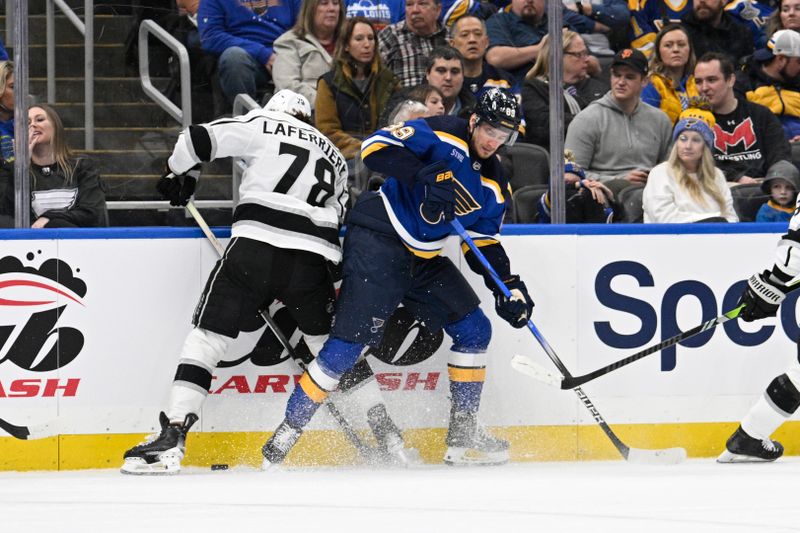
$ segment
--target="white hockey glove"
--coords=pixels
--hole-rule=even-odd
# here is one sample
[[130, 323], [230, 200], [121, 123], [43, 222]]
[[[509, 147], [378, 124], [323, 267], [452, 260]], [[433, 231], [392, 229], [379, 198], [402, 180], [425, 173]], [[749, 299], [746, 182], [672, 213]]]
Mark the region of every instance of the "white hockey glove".
[[786, 296], [782, 288], [777, 287], [774, 283], [770, 281], [770, 271], [766, 270], [760, 274], [754, 274], [748, 281], [747, 287], [739, 301], [739, 305], [744, 304], [744, 308], [740, 313], [739, 317], [746, 322], [750, 322], [763, 318], [775, 316], [778, 308]]

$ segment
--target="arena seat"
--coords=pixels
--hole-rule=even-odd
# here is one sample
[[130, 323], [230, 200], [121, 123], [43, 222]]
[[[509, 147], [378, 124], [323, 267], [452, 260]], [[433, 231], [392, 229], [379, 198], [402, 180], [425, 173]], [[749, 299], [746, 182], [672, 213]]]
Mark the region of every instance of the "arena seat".
[[760, 184], [748, 184], [746, 185], [739, 185], [731, 188], [731, 192], [733, 200], [734, 208], [741, 222], [750, 222], [754, 221], [758, 211], [762, 204], [769, 200], [769, 196], [762, 191]]
[[517, 142], [512, 146], [506, 147], [501, 156], [501, 161], [513, 191], [529, 185], [545, 185], [549, 183], [549, 154], [543, 147], [529, 143]]

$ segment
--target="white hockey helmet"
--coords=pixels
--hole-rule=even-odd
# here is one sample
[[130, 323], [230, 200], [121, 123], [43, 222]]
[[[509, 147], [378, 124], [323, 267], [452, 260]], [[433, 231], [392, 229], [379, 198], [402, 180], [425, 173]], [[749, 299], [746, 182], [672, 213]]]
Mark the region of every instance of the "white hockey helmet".
[[264, 107], [265, 110], [283, 112], [302, 120], [310, 121], [311, 113], [311, 108], [308, 100], [302, 95], [288, 89], [282, 89], [273, 95]]

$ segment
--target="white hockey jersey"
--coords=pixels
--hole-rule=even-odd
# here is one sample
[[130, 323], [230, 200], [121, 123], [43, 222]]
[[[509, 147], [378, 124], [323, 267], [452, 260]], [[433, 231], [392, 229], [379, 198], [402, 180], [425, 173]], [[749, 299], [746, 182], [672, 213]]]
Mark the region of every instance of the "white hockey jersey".
[[256, 109], [243, 116], [219, 119], [206, 124], [193, 125], [181, 132], [168, 164], [174, 173], [184, 173], [198, 163], [225, 157], [241, 158], [246, 166], [240, 188], [240, 199], [234, 211], [232, 237], [244, 237], [265, 242], [276, 247], [304, 250], [317, 253], [334, 262], [341, 261], [339, 229], [344, 217], [347, 197], [347, 167], [344, 157], [328, 138], [313, 127], [285, 113]]

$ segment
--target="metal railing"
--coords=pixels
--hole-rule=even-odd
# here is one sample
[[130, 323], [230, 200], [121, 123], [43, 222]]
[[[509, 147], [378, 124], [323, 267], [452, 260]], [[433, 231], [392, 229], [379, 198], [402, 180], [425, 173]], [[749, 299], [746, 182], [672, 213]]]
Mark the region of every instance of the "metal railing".
[[47, 75], [47, 101], [53, 103], [56, 99], [55, 60], [56, 47], [55, 42], [55, 12], [54, 7], [58, 7], [72, 24], [84, 37], [84, 84], [85, 150], [94, 150], [94, 1], [84, 0], [84, 18], [83, 22], [63, 0], [47, 0], [46, 5], [46, 53]]
[[[185, 128], [192, 124], [191, 97], [191, 73], [188, 52], [183, 44], [152, 20], [141, 21], [138, 36], [139, 64], [139, 72], [144, 92]], [[153, 85], [150, 75], [149, 48], [149, 37], [151, 35], [161, 41], [177, 55], [179, 62], [179, 70], [181, 93], [181, 107], [177, 106], [163, 93]]]

